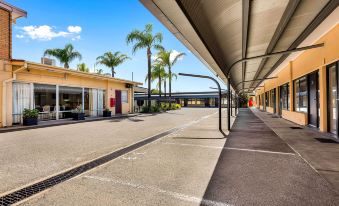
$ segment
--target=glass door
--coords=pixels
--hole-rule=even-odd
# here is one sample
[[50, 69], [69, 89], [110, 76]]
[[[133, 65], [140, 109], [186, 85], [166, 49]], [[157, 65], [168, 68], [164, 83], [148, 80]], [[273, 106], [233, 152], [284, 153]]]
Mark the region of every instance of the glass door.
[[327, 69], [327, 77], [328, 83], [327, 87], [328, 93], [328, 131], [334, 134], [338, 134], [338, 113], [337, 109], [338, 105], [338, 62], [335, 63], [330, 65], [329, 65]]

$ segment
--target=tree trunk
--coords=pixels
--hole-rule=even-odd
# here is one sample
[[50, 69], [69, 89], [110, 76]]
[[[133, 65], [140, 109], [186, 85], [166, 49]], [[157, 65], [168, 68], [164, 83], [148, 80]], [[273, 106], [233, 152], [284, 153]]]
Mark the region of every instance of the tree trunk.
[[159, 83], [159, 97], [161, 97], [161, 77], [159, 73], [159, 81], [158, 79]]
[[171, 109], [171, 85], [172, 75], [171, 70], [171, 66], [169, 66], [169, 98], [170, 100], [169, 105]]
[[147, 48], [147, 52], [148, 66], [148, 108], [150, 111], [151, 102], [150, 97], [151, 99], [151, 54], [152, 56], [151, 49], [149, 48]]
[[111, 68], [112, 76], [113, 77], [114, 77], [115, 71], [114, 72], [114, 67]]
[[67, 62], [64, 64], [64, 68], [68, 69], [69, 68], [69, 64]]
[[166, 88], [166, 78], [164, 81], [164, 96], [166, 97], [167, 96], [166, 91], [167, 93]]

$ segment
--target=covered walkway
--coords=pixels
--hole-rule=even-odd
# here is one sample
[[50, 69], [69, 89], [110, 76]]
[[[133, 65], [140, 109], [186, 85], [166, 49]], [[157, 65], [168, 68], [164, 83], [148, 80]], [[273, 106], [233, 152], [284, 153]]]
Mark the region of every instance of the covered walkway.
[[204, 199], [211, 199], [218, 202], [225, 202], [235, 205], [337, 205], [339, 201], [337, 193], [332, 185], [327, 181], [308, 163], [283, 140], [263, 121], [259, 118], [249, 109], [241, 109], [237, 118], [234, 123], [230, 134], [220, 155], [219, 159], [204, 196]]

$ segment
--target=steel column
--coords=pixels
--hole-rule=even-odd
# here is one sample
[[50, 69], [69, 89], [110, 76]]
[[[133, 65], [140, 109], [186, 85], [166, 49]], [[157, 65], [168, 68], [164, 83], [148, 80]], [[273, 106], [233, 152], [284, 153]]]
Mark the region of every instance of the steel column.
[[219, 82], [215, 79], [209, 76], [200, 75], [190, 74], [183, 73], [179, 73], [179, 75], [184, 76], [188, 76], [192, 77], [201, 78], [209, 79], [215, 82], [217, 86], [218, 90], [219, 98], [219, 103], [218, 107], [219, 113], [219, 130], [222, 134], [223, 133], [222, 129], [222, 125], [221, 110], [221, 100], [222, 96], [221, 89]]

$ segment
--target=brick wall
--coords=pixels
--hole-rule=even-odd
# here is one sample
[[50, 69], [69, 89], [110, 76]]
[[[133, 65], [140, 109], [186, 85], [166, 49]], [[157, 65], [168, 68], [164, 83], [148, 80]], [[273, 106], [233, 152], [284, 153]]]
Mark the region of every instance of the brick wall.
[[6, 10], [0, 8], [0, 59], [5, 60], [10, 60], [11, 58], [11, 31], [10, 12]]

